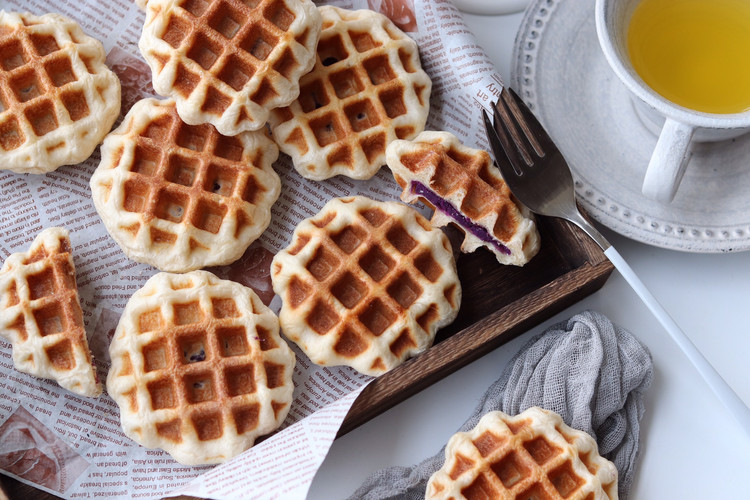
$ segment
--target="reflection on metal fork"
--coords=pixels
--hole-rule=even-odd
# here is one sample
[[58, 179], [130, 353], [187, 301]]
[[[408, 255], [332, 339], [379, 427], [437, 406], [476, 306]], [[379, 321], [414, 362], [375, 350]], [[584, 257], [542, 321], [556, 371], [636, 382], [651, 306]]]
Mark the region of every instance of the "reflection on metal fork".
[[483, 116], [486, 130], [497, 165], [511, 192], [524, 205], [537, 214], [565, 219], [581, 228], [603, 249], [606, 255], [669, 334], [720, 400], [750, 435], [750, 410], [699, 351], [641, 281], [627, 263], [596, 228], [583, 217], [577, 207], [572, 174], [562, 154], [534, 115], [513, 90], [505, 87], [502, 91], [498, 102], [493, 105], [494, 123], [483, 109]]
[[[521, 117], [521, 113], [514, 99], [509, 99], [508, 95], [511, 90], [501, 92], [500, 100], [493, 107], [494, 123], [513, 124], [505, 128], [496, 129], [501, 140], [505, 152], [518, 175], [524, 173], [517, 166], [522, 161], [529, 166], [533, 166], [535, 160], [530, 156], [526, 141], [538, 156], [544, 157], [544, 148], [538, 141], [537, 137], [545, 142], [547, 147], [554, 146], [546, 133], [540, 134], [540, 130], [534, 131], [530, 129], [526, 120]], [[519, 134], [517, 127], [522, 128], [523, 136]], [[510, 146], [510, 140], [514, 143], [515, 147]], [[506, 136], [506, 131], [510, 133], [510, 137]]]
[[498, 166], [512, 193], [533, 212], [543, 215], [563, 218], [575, 224], [585, 232], [604, 250], [611, 247], [603, 235], [582, 216], [576, 204], [572, 174], [564, 158], [547, 133], [531, 112], [511, 89], [503, 89], [498, 102], [493, 108], [494, 114], [494, 126], [483, 109], [484, 119], [492, 149]]

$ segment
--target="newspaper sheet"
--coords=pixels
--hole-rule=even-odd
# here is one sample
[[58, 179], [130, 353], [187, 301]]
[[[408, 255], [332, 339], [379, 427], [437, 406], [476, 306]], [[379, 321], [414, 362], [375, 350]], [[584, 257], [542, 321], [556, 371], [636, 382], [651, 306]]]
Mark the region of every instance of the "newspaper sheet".
[[[357, 394], [371, 379], [348, 368], [320, 368], [296, 348], [295, 389], [292, 409], [279, 431], [223, 466], [188, 467], [179, 464], [163, 451], [143, 448], [126, 437], [120, 429], [118, 406], [105, 394], [97, 399], [83, 398], [60, 388], [57, 384], [15, 371], [11, 358], [11, 345], [0, 338], [0, 472], [62, 498], [161, 498], [175, 491], [213, 498], [304, 498], [316, 472]], [[100, 161], [98, 149], [87, 161], [43, 175], [22, 175], [0, 170], [0, 260], [27, 249], [34, 236], [47, 227], [62, 226], [69, 228], [86, 327], [99, 376], [104, 381], [109, 365], [108, 346], [126, 301], [158, 270], [129, 260], [108, 234], [92, 203], [88, 180]], [[498, 95], [503, 82], [450, 0], [338, 0], [330, 3], [349, 9], [367, 8], [386, 14], [418, 43], [423, 67], [432, 78], [431, 110], [426, 129], [451, 131], [467, 145], [486, 147], [479, 109]], [[274, 165], [284, 184], [268, 229], [235, 264], [208, 269], [222, 278], [235, 280], [250, 287], [277, 313], [281, 304], [271, 288], [270, 263], [275, 253], [288, 245], [294, 228], [302, 219], [315, 215], [330, 198], [359, 194], [380, 200], [398, 200], [400, 190], [386, 167], [366, 182], [340, 176], [323, 182], [308, 181], [297, 174], [284, 154]], [[122, 116], [137, 100], [154, 95], [148, 67], [137, 49], [144, 13], [127, 0], [2, 0], [0, 7], [8, 11], [58, 12], [77, 21], [88, 34], [101, 40], [108, 55], [107, 62], [122, 81]], [[298, 467], [277, 467], [292, 462]]]

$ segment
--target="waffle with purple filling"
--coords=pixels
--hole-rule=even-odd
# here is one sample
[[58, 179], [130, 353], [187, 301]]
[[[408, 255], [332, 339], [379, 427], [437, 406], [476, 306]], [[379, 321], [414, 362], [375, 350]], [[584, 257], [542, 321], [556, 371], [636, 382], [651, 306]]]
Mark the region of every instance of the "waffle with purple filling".
[[397, 140], [391, 143], [386, 150], [386, 161], [396, 180], [403, 189], [401, 199], [412, 204], [420, 200], [434, 208], [431, 223], [438, 228], [452, 222], [466, 234], [461, 249], [467, 254], [482, 246], [490, 250], [501, 264], [524, 265], [538, 252], [540, 244], [539, 235], [531, 212], [515, 200], [487, 152], [467, 147], [449, 132], [426, 131], [417, 136], [413, 141]]

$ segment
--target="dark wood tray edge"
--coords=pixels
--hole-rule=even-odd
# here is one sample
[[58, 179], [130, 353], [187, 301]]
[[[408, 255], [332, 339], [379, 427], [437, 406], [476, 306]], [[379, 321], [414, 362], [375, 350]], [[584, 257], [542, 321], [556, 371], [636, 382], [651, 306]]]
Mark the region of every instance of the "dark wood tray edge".
[[425, 352], [381, 376], [364, 389], [352, 406], [337, 435], [340, 437], [452, 373], [532, 328], [601, 288], [615, 268], [594, 243], [582, 234], [576, 234], [587, 261], [544, 286], [524, 296], [437, 344]]

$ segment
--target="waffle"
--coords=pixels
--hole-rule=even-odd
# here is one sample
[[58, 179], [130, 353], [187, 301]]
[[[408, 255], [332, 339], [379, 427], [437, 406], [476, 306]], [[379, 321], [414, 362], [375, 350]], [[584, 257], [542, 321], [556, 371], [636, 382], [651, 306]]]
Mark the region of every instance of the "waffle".
[[302, 221], [294, 232], [291, 245], [275, 255], [271, 268], [273, 287], [283, 302], [279, 315], [283, 333], [298, 345], [313, 362], [320, 365], [348, 365], [367, 375], [379, 375], [398, 365], [407, 358], [423, 351], [432, 344], [437, 329], [452, 322], [457, 314], [461, 298], [461, 289], [450, 244], [442, 231], [431, 227], [428, 221], [412, 208], [396, 202], [376, 202], [363, 196], [330, 200], [316, 217]]
[[105, 52], [100, 42], [84, 34], [77, 23], [58, 14], [38, 16], [0, 11], [0, 169], [8, 169], [18, 173], [45, 173], [67, 164], [77, 164], [88, 158], [110, 129], [120, 112], [120, 83], [117, 76], [105, 66]]
[[401, 199], [412, 204], [420, 200], [435, 208], [431, 221], [438, 228], [452, 222], [466, 234], [460, 250], [469, 253], [483, 246], [492, 252], [500, 263], [523, 266], [538, 252], [540, 245], [539, 236], [532, 213], [513, 198], [498, 169], [494, 166], [488, 152], [466, 147], [453, 135], [447, 132], [425, 131], [412, 141], [398, 140], [391, 143], [386, 150], [387, 163], [399, 185], [403, 188]]
[[280, 336], [278, 318], [260, 300], [252, 290], [238, 283], [220, 279], [206, 271], [194, 271], [186, 274], [158, 273], [133, 295], [126, 305], [110, 346], [111, 366], [107, 379], [107, 391], [120, 407], [122, 428], [127, 436], [146, 447], [164, 449], [178, 462], [189, 465], [223, 462], [251, 447], [257, 437], [275, 430], [286, 417], [292, 402], [294, 354]]
[[311, 0], [152, 0], [141, 1], [139, 5], [147, 11], [139, 47], [152, 72], [154, 90], [161, 95], [174, 98], [180, 115], [185, 122], [194, 125], [210, 122], [223, 134], [232, 136], [245, 131], [260, 129], [266, 124], [270, 109], [287, 105], [299, 95], [299, 78], [312, 68], [321, 25], [320, 14]]
[[280, 193], [280, 179], [271, 166], [278, 156], [278, 149], [263, 131], [246, 132], [233, 137], [222, 136], [212, 125], [190, 126], [181, 121], [172, 100], [145, 99], [136, 103], [118, 128], [109, 135], [102, 144], [102, 162], [91, 177], [91, 189], [95, 206], [111, 235], [131, 259], [152, 265], [164, 271], [184, 272], [208, 266], [228, 264], [239, 258], [250, 244], [264, 231], [270, 220], [270, 209]]
[[599, 455], [596, 442], [589, 434], [568, 427], [557, 413], [533, 407], [514, 417], [498, 411], [485, 414], [471, 431], [457, 433], [449, 440], [445, 450], [446, 462], [428, 481], [426, 500], [477, 500], [481, 499], [510, 500], [552, 500], [556, 499], [577, 500], [614, 500], [618, 498], [617, 486], [618, 472], [613, 464]]
[[431, 80], [421, 67], [416, 43], [401, 31], [384, 15], [366, 10], [350, 11], [331, 6], [322, 6], [323, 28], [317, 50], [317, 60], [313, 70], [302, 78], [300, 97], [288, 107], [274, 110], [269, 120], [274, 138], [281, 150], [291, 156], [295, 168], [304, 177], [314, 180], [323, 180], [339, 174], [356, 179], [370, 179], [385, 162], [386, 145], [396, 139], [411, 139], [424, 129], [429, 109]]
[[11, 254], [0, 269], [0, 334], [12, 344], [12, 354], [14, 365], [18, 370], [38, 377], [56, 380], [63, 388], [84, 396], [97, 397], [103, 390], [97, 379], [88, 345], [78, 293], [68, 230], [55, 226], [39, 233], [27, 252]]

